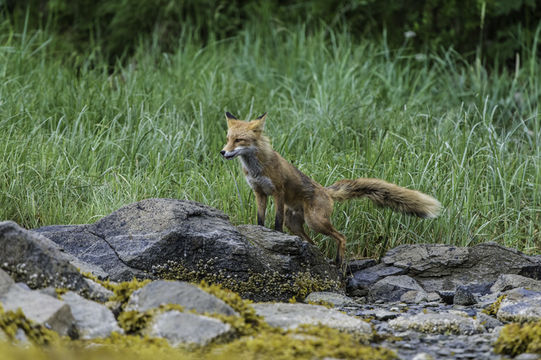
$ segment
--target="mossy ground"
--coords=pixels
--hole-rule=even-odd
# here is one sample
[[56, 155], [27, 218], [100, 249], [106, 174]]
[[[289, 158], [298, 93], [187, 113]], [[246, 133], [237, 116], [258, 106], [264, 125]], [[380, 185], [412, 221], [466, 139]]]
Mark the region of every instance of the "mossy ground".
[[513, 323], [504, 326], [500, 333], [498, 339], [494, 345], [494, 351], [497, 353], [514, 356], [524, 353], [534, 353], [541, 354], [541, 321], [523, 324]]
[[[153, 360], [157, 358], [167, 360], [172, 359], [270, 359], [275, 360], [286, 359], [314, 359], [328, 357], [346, 359], [396, 359], [396, 354], [389, 350], [368, 345], [364, 339], [326, 327], [307, 326], [287, 331], [269, 326], [254, 310], [250, 305], [251, 301], [242, 299], [236, 292], [203, 282], [197, 284], [200, 288], [221, 299], [238, 312], [240, 316], [210, 315], [230, 324], [234, 330], [233, 340], [229, 342], [219, 341], [203, 347], [172, 347], [163, 339], [148, 338], [142, 334], [145, 326], [157, 313], [173, 309], [183, 311], [179, 305], [168, 305], [143, 313], [122, 310], [131, 293], [147, 283], [135, 280], [123, 283], [101, 283], [114, 292], [111, 303], [119, 303], [121, 311], [118, 316], [119, 324], [124, 328], [126, 335], [114, 334], [108, 338], [86, 341], [61, 338], [53, 332], [26, 319], [21, 312], [3, 312], [0, 307], [0, 328], [7, 334], [7, 342], [0, 341], [0, 359], [5, 360], [13, 360], [30, 359], [34, 360], [71, 359], [93, 360], [98, 359], [130, 359]], [[19, 329], [24, 331], [30, 343], [21, 346], [17, 341], [15, 335]]]

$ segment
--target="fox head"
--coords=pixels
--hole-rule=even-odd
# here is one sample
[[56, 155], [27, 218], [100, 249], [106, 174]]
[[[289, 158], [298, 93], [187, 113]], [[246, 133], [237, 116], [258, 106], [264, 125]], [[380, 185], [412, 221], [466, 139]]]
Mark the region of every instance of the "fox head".
[[262, 134], [267, 113], [265, 113], [254, 120], [250, 121], [240, 121], [227, 111], [226, 116], [228, 127], [227, 138], [227, 142], [226, 144], [220, 153], [227, 159], [232, 159], [240, 155], [247, 155], [255, 152], [258, 148], [258, 143], [265, 138]]

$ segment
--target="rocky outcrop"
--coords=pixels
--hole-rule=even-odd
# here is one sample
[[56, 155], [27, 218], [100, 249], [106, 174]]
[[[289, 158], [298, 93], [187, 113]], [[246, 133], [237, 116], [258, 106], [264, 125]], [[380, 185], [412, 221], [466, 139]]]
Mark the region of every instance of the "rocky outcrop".
[[[286, 299], [294, 295], [294, 285], [300, 277], [309, 276], [313, 282], [320, 282], [330, 289], [337, 289], [339, 276], [337, 270], [316, 247], [294, 236], [276, 232], [259, 226], [233, 226], [221, 211], [195, 202], [169, 199], [148, 199], [123, 207], [93, 224], [74, 226], [50, 226], [39, 228], [34, 231], [48, 238], [84, 265], [83, 269], [97, 276], [115, 281], [122, 281], [134, 278], [155, 278], [197, 281], [203, 279], [233, 287], [245, 296], [260, 300], [273, 299]], [[260, 283], [272, 284], [277, 286], [263, 287]]]
[[15, 223], [10, 221], [0, 222], [0, 267], [9, 273], [16, 282], [23, 282], [33, 289], [52, 285], [59, 288], [66, 288], [83, 292], [88, 290], [88, 284], [78, 270], [71, 262], [76, 259], [63, 253], [60, 247], [48, 238], [22, 228]]
[[541, 279], [541, 259], [534, 257], [528, 256], [513, 249], [506, 248], [493, 242], [489, 242], [470, 247], [456, 247], [447, 245], [433, 244], [401, 245], [387, 252], [382, 259], [383, 264], [404, 269], [407, 275], [414, 278], [426, 291], [447, 290], [455, 290], [457, 286], [471, 284], [494, 283], [500, 274], [517, 274], [536, 279]]

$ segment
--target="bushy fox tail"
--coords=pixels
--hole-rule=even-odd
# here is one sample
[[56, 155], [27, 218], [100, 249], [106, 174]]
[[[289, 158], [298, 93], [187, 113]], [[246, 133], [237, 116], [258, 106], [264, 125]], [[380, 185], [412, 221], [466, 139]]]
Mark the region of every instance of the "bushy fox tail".
[[360, 178], [353, 180], [341, 180], [324, 189], [332, 199], [338, 201], [342, 201], [354, 198], [359, 198], [364, 197], [368, 198], [377, 205], [389, 207], [393, 210], [423, 218], [434, 218], [439, 215], [441, 207], [439, 201], [432, 197], [421, 192], [404, 188], [384, 181], [379, 179], [365, 178]]

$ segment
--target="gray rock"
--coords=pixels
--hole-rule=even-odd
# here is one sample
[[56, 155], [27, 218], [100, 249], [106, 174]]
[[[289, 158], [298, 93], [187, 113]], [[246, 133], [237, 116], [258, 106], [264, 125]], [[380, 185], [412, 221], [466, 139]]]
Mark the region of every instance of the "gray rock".
[[506, 293], [506, 297], [501, 302], [497, 315], [498, 320], [505, 322], [524, 322], [537, 321], [541, 320], [541, 292], [530, 291], [522, 288], [518, 288], [509, 291]]
[[529, 353], [524, 353], [514, 357], [514, 360], [540, 360], [541, 358], [541, 354]]
[[75, 325], [78, 331], [80, 338], [85, 339], [102, 338], [110, 336], [112, 332], [123, 333], [123, 330], [119, 327], [113, 314], [106, 306], [86, 299], [73, 292], [68, 292], [62, 296], [63, 301], [69, 305], [72, 314], [75, 320]]
[[476, 304], [477, 302], [476, 298], [468, 288], [464, 286], [458, 286], [454, 295], [453, 302], [454, 304], [467, 306]]
[[255, 310], [257, 315], [264, 317], [266, 322], [275, 327], [280, 327], [284, 329], [293, 329], [303, 324], [312, 325], [316, 325], [320, 324], [326, 326], [363, 335], [367, 335], [371, 334], [371, 326], [362, 320], [345, 314], [333, 309], [328, 309], [324, 306], [296, 303], [258, 303], [252, 305]]
[[526, 277], [520, 275], [512, 274], [501, 274], [498, 278], [490, 290], [494, 293], [502, 292], [516, 288], [523, 288], [534, 291], [541, 291], [541, 281], [536, 280]]
[[368, 258], [366, 259], [358, 259], [352, 260], [347, 263], [347, 272], [353, 274], [357, 272], [361, 271], [365, 269], [376, 265], [376, 261], [373, 259]]
[[487, 330], [491, 330], [495, 328], [499, 327], [503, 325], [503, 323], [497, 319], [482, 312], [478, 312], [476, 316], [479, 321]]
[[427, 353], [418, 353], [411, 359], [414, 360], [434, 360], [433, 356]]
[[83, 276], [78, 272], [77, 268], [70, 263], [71, 258], [62, 252], [56, 244], [45, 237], [26, 230], [11, 221], [0, 222], [0, 266], [9, 273], [16, 282], [23, 282], [33, 288], [47, 287], [51, 285], [58, 288], [66, 288], [83, 292], [89, 289], [85, 281]]
[[411, 330], [419, 331], [425, 333], [429, 333], [444, 334], [449, 333], [466, 335], [484, 332], [485, 330], [478, 320], [469, 317], [465, 314], [457, 311], [448, 311], [437, 313], [421, 313], [414, 315], [405, 315], [389, 321], [389, 325], [396, 330], [402, 331]]
[[[52, 240], [88, 267], [92, 273], [116, 281], [129, 280], [134, 277], [139, 278], [186, 279], [191, 281], [205, 279], [215, 282], [221, 282], [225, 285], [242, 282], [257, 284], [240, 295], [257, 299], [287, 299], [294, 295], [292, 287], [299, 275], [311, 274], [315, 280], [320, 280], [332, 290], [338, 288], [339, 273], [315, 246], [303, 241], [298, 237], [276, 232], [260, 226], [242, 226], [238, 228], [232, 225], [221, 211], [195, 202], [170, 199], [147, 199], [123, 207], [93, 224], [73, 226], [49, 226], [34, 230]], [[258, 283], [275, 283], [285, 286], [259, 286]]]
[[16, 285], [12, 285], [7, 292], [0, 296], [0, 302], [5, 311], [15, 311], [20, 308], [24, 314], [28, 319], [55, 331], [61, 335], [67, 335], [71, 337], [77, 337], [77, 332], [75, 326], [75, 320], [68, 305], [62, 301], [36, 291], [23, 289]]
[[330, 304], [336, 307], [346, 306], [351, 304], [355, 304], [354, 300], [344, 295], [336, 293], [330, 292], [312, 292], [305, 298], [304, 302], [307, 303], [313, 302], [314, 303], [322, 302]]
[[88, 298], [97, 301], [101, 302], [105, 302], [115, 294], [110, 290], [106, 289], [105, 287], [98, 283], [90, 279], [86, 278], [85, 281], [87, 282], [89, 289], [88, 294]]
[[369, 291], [369, 298], [373, 300], [381, 300], [388, 302], [399, 301], [402, 295], [411, 290], [421, 292], [425, 291], [423, 289], [415, 280], [408, 276], [404, 275], [397, 276], [392, 276], [386, 277], [374, 284]]
[[194, 310], [199, 313], [215, 313], [227, 315], [238, 315], [232, 308], [220, 299], [186, 282], [158, 280], [154, 281], [135, 291], [131, 295], [125, 310], [133, 310], [142, 312], [168, 304], [175, 304], [183, 306], [185, 311]]
[[455, 291], [436, 291], [436, 292], [440, 297], [444, 303], [449, 304], [453, 304], [454, 301]]
[[153, 337], [165, 338], [173, 346], [184, 344], [190, 344], [205, 345], [217, 338], [227, 335], [231, 330], [231, 326], [216, 319], [205, 316], [188, 313], [184, 313], [174, 310], [162, 313], [154, 317], [153, 319], [144, 331], [144, 334]]
[[0, 296], [8, 291], [9, 288], [14, 282], [8, 274], [0, 268]]
[[354, 296], [366, 296], [371, 286], [380, 280], [388, 276], [393, 276], [405, 274], [407, 271], [401, 268], [391, 266], [387, 266], [383, 264], [380, 264], [355, 272], [348, 280], [346, 289], [348, 294]]
[[506, 248], [492, 242], [488, 242], [471, 247], [459, 247], [437, 244], [424, 244], [402, 245], [388, 251], [382, 261], [385, 265], [398, 267], [407, 271], [407, 275], [413, 277], [427, 291], [455, 290], [456, 286], [464, 284], [487, 283], [495, 281], [501, 273], [517, 274], [537, 279], [541, 278], [541, 259], [523, 254], [513, 249]]

